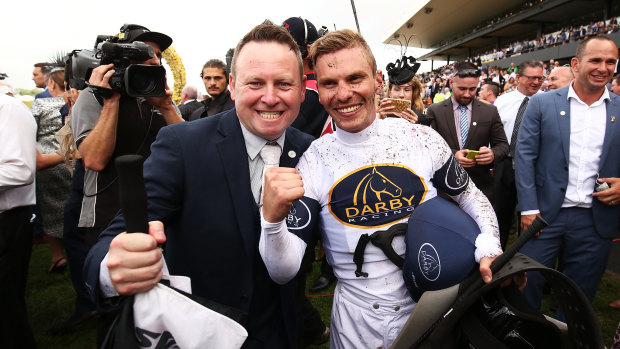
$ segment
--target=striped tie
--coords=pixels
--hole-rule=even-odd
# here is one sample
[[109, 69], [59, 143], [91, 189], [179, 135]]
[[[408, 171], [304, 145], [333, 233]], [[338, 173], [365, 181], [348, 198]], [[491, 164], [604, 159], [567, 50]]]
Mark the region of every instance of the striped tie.
[[460, 125], [462, 144], [462, 148], [464, 148], [468, 134], [468, 129], [469, 127], [468, 122], [467, 111], [467, 107], [462, 105], [459, 105], [460, 113]]
[[527, 107], [529, 101], [529, 97], [525, 97], [522, 102], [519, 108], [517, 113], [513, 130], [509, 147], [509, 156], [514, 157], [518, 135], [519, 128], [523, 118], [524, 113]]

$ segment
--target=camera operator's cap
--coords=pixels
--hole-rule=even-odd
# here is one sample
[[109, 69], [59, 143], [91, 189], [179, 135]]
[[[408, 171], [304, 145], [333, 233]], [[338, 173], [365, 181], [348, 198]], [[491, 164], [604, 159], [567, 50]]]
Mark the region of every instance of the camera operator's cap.
[[168, 36], [164, 34], [157, 32], [150, 31], [148, 28], [139, 25], [131, 24], [126, 24], [121, 27], [120, 32], [118, 35], [120, 41], [130, 42], [141, 41], [143, 42], [148, 41], [157, 43], [161, 51], [166, 50], [171, 44], [173, 40]]
[[456, 205], [438, 196], [421, 204], [413, 211], [408, 223], [407, 231], [405, 236], [406, 250], [403, 271], [404, 280], [412, 298], [417, 302], [424, 292], [448, 288], [463, 281], [477, 266], [474, 255], [475, 249], [475, 241], [480, 232], [478, 225], [470, 216]]
[[287, 19], [283, 22], [282, 27], [286, 28], [297, 43], [299, 47], [306, 47], [307, 44], [311, 44], [319, 38], [318, 32], [315, 27], [311, 22], [300, 17], [292, 17]]

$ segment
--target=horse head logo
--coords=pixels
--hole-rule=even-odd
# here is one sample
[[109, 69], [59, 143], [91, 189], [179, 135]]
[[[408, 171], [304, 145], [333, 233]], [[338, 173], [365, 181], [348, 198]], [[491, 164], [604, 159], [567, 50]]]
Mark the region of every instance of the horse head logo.
[[387, 194], [393, 197], [398, 197], [402, 195], [402, 189], [391, 181], [377, 170], [375, 166], [370, 173], [364, 176], [357, 186], [354, 195], [353, 204], [357, 205], [361, 198], [362, 204], [367, 204], [367, 195], [375, 195], [378, 201], [381, 201], [381, 194]]

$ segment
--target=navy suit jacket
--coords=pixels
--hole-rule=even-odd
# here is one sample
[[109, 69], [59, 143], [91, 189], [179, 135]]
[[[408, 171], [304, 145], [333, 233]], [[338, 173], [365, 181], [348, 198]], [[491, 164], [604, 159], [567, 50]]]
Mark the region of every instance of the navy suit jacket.
[[[557, 217], [564, 199], [568, 181], [570, 138], [570, 118], [580, 116], [570, 115], [570, 102], [567, 98], [568, 94], [568, 86], [557, 90], [533, 96], [528, 105], [519, 131], [515, 156], [515, 173], [518, 196], [519, 211], [539, 210], [543, 218], [550, 223]], [[620, 109], [620, 97], [610, 93], [610, 100], [606, 101], [606, 126], [602, 152], [599, 165], [599, 174], [601, 178], [620, 177], [620, 157], [617, 152], [620, 147]], [[606, 206], [593, 197], [592, 208], [597, 233], [603, 238], [613, 238], [617, 232], [620, 219], [620, 206]]]
[[[290, 347], [297, 346], [294, 292], [294, 280], [283, 286], [276, 285], [268, 276], [258, 252], [260, 225], [258, 210], [251, 191], [247, 151], [236, 112], [236, 108], [217, 115], [191, 122], [175, 124], [161, 129], [153, 146], [151, 155], [144, 164], [145, 187], [147, 192], [149, 220], [160, 220], [164, 222], [167, 239], [165, 247], [165, 258], [171, 275], [182, 275], [191, 277], [193, 294], [248, 312], [259, 282], [263, 289], [274, 289], [273, 297], [278, 297]], [[89, 253], [85, 266], [86, 282], [96, 301], [100, 301], [98, 284], [99, 266], [109, 248], [111, 240], [125, 229], [122, 213], [118, 214]], [[311, 137], [289, 127], [286, 131], [285, 141], [280, 163], [281, 167], [293, 167], [312, 141]], [[259, 274], [266, 277], [255, 277], [257, 270], [261, 267]]]

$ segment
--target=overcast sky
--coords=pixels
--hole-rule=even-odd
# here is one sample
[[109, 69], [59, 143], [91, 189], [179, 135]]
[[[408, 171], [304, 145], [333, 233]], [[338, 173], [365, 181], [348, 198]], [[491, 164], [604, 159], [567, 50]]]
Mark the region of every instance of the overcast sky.
[[[31, 78], [34, 63], [48, 60], [57, 52], [83, 48], [91, 49], [98, 34], [116, 34], [123, 23], [136, 23], [169, 35], [173, 40], [173, 46], [181, 58], [185, 67], [187, 84], [196, 86], [204, 92], [204, 86], [199, 76], [202, 66], [207, 59], [216, 58], [224, 60], [226, 51], [235, 46], [242, 36], [266, 18], [278, 24], [290, 17], [299, 16], [309, 20], [318, 28], [324, 25], [331, 29], [356, 28], [350, 0], [283, 1], [279, 0], [247, 1], [236, 0], [220, 1], [116, 1], [98, 1], [80, 0], [63, 2], [35, 0], [28, 1], [10, 0], [3, 3], [0, 60], [0, 72], [10, 75], [6, 81], [16, 88], [35, 88]], [[386, 64], [400, 57], [400, 47], [385, 44], [381, 42], [428, 1], [425, 0], [354, 0], [361, 32], [370, 44], [377, 59], [378, 67], [384, 71]], [[418, 56], [424, 51], [410, 49], [406, 54]], [[431, 66], [429, 61], [421, 70], [428, 70]], [[173, 79], [169, 73], [169, 82]]]

